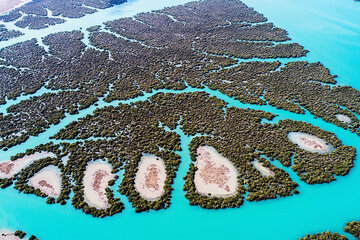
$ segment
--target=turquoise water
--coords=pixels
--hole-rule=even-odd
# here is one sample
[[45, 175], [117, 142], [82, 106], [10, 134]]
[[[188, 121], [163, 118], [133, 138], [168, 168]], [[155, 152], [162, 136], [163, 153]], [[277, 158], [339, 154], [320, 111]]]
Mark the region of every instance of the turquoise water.
[[[188, 169], [189, 161], [188, 144], [192, 138], [184, 136], [178, 128], [177, 131], [181, 136], [183, 152], [178, 152], [183, 159], [174, 184], [172, 203], [170, 209], [154, 212], [136, 214], [125, 197], [119, 196], [125, 205], [125, 211], [114, 216], [102, 219], [94, 218], [74, 209], [70, 203], [65, 206], [45, 204], [45, 200], [35, 196], [19, 194], [12, 188], [0, 190], [0, 228], [19, 229], [37, 236], [43, 240], [52, 239], [56, 240], [69, 239], [169, 239], [200, 238], [217, 239], [221, 238], [228, 239], [232, 238], [248, 240], [256, 239], [296, 239], [306, 234], [328, 230], [341, 232], [346, 221], [360, 220], [360, 193], [357, 189], [360, 178], [360, 169], [358, 161], [348, 175], [332, 183], [312, 186], [302, 183], [291, 170], [283, 167], [276, 161], [271, 163], [289, 172], [292, 179], [298, 182], [300, 194], [296, 196], [259, 202], [247, 202], [238, 209], [208, 210], [189, 205], [182, 189], [184, 182], [182, 178]], [[308, 61], [321, 61], [333, 74], [337, 74], [340, 85], [349, 84], [360, 90], [360, 64], [357, 59], [360, 54], [360, 5], [350, 0], [319, 0], [315, 1], [305, 0], [301, 1], [289, 0], [243, 0], [247, 4], [266, 16], [272, 22], [288, 31], [291, 38], [309, 50]], [[82, 19], [71, 20], [65, 24], [53, 27], [41, 32], [29, 30], [21, 39], [15, 39], [10, 42], [0, 43], [1, 47], [36, 36], [38, 38], [52, 32], [83, 28], [116, 18], [131, 15], [135, 13], [182, 3], [187, 1], [159, 1], [139, 0], [99, 12]], [[279, 115], [272, 122], [287, 118], [306, 121], [329, 131], [333, 131], [345, 144], [355, 146], [360, 153], [360, 138], [354, 134], [318, 119], [314, 119], [311, 114], [298, 115], [266, 106], [258, 106], [240, 103], [215, 91], [204, 89], [210, 94], [226, 100], [230, 106], [247, 107], [268, 111]], [[60, 124], [19, 146], [13, 148], [6, 152], [0, 152], [0, 159], [6, 160], [9, 156], [48, 141], [48, 137], [54, 134], [62, 127], [74, 120], [93, 112], [94, 106], [74, 116], [67, 116]], [[124, 102], [144, 100], [154, 93]], [[100, 99], [98, 103], [100, 107], [110, 105]], [[181, 92], [197, 91], [197, 89], [188, 88]], [[0, 107], [0, 112], [5, 112], [4, 107]], [[110, 104], [117, 105], [118, 101]]]

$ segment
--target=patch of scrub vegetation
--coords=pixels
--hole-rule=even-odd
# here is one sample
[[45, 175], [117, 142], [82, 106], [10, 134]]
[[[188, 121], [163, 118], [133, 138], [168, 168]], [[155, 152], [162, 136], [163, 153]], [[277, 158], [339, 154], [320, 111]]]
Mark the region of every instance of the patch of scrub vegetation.
[[[0, 50], [0, 76], [0, 103], [5, 103], [7, 99], [14, 99], [22, 94], [32, 94], [45, 85], [47, 89], [57, 89], [57, 93], [48, 93], [28, 99], [10, 107], [7, 115], [0, 115], [0, 148], [9, 148], [25, 141], [31, 136], [35, 136], [61, 121], [67, 113], [73, 114], [94, 104], [102, 97], [108, 102], [138, 97], [155, 90], [163, 89], [180, 90], [189, 86], [200, 89], [206, 86], [243, 102], [262, 105], [266, 104], [297, 113], [303, 113], [307, 110], [314, 115], [346, 129], [359, 133], [359, 121], [354, 115], [360, 113], [359, 91], [348, 86], [337, 86], [334, 77], [321, 63], [296, 62], [296, 58], [305, 56], [308, 51], [296, 43], [291, 43], [286, 31], [276, 27], [263, 16], [237, 0], [207, 0], [169, 8], [149, 13], [141, 13], [132, 18], [124, 18], [105, 23], [105, 29], [98, 27], [90, 28], [89, 40], [92, 47], [86, 47], [82, 40], [84, 36], [80, 31], [64, 32], [52, 34], [42, 40], [49, 47], [46, 51], [35, 39], [13, 45]], [[291, 58], [292, 62], [282, 65], [277, 58]], [[345, 122], [338, 119], [339, 114], [348, 116], [351, 121]], [[245, 58], [253, 61], [241, 62]], [[264, 63], [260, 59], [268, 59]]]
[[126, 2], [126, 0], [65, 0], [61, 1], [51, 0], [39, 0], [35, 1], [31, 1], [0, 16], [0, 20], [7, 22], [15, 22], [15, 25], [21, 28], [40, 29], [46, 28], [52, 25], [60, 24], [66, 21], [64, 18], [80, 18], [88, 14], [96, 13], [98, 9], [108, 8], [116, 4], [121, 4]]

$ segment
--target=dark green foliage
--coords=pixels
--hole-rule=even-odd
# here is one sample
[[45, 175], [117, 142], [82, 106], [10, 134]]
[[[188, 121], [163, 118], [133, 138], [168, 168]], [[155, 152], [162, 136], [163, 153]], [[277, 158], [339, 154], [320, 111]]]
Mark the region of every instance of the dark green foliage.
[[304, 238], [299, 238], [299, 240], [347, 240], [347, 238], [345, 236], [337, 234], [338, 233], [331, 233], [328, 231], [326, 232], [324, 232], [311, 235], [307, 234]]
[[25, 237], [26, 233], [25, 233], [20, 230], [16, 230], [18, 231], [15, 231], [14, 235], [20, 238], [21, 239], [23, 239]]
[[346, 225], [344, 229], [344, 231], [349, 233], [353, 235], [356, 239], [360, 239], [360, 222], [353, 221], [351, 222], [346, 223]]

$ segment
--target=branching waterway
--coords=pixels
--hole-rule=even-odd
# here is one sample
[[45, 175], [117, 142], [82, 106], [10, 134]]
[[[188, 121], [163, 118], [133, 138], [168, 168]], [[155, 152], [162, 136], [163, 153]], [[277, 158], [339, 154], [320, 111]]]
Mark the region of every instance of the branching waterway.
[[[300, 195], [258, 202], [246, 202], [239, 209], [207, 210], [194, 206], [190, 206], [183, 190], [184, 177], [191, 161], [189, 157], [189, 143], [194, 136], [186, 136], [179, 127], [173, 131], [180, 135], [182, 151], [177, 152], [181, 157], [181, 163], [173, 185], [172, 204], [169, 209], [135, 214], [126, 197], [115, 194], [125, 204], [125, 209], [122, 213], [103, 219], [94, 218], [74, 209], [71, 205], [46, 205], [44, 199], [31, 195], [20, 194], [11, 187], [0, 191], [0, 225], [12, 229], [21, 229], [35, 235], [41, 239], [81, 239], [114, 239], [114, 231], [120, 238], [145, 239], [165, 239], [169, 237], [179, 239], [201, 237], [211, 239], [227, 238], [252, 239], [296, 239], [308, 233], [330, 230], [344, 234], [342, 229], [346, 221], [358, 220], [360, 216], [360, 208], [358, 204], [360, 197], [360, 192], [356, 190], [360, 177], [359, 156], [348, 176], [338, 177], [336, 181], [329, 184], [309, 185], [300, 181], [298, 176], [289, 168], [284, 167], [276, 160], [269, 163], [288, 172], [293, 180], [299, 184]], [[353, 59], [360, 55], [360, 47], [353, 43], [360, 40], [359, 34], [353, 35], [348, 31], [360, 29], [360, 5], [357, 9], [350, 3], [338, 0], [331, 4], [324, 0], [315, 3], [309, 0], [301, 3], [282, 0], [275, 4], [263, 0], [255, 2], [243, 1], [261, 12], [277, 25], [288, 30], [293, 40], [306, 46], [310, 51], [310, 55], [302, 60], [323, 62], [335, 74], [339, 74], [339, 85], [349, 84], [360, 90], [360, 73], [355, 71], [359, 63]], [[354, 146], [360, 153], [360, 139], [357, 135], [314, 116], [305, 110], [305, 114], [296, 114], [267, 105], [244, 104], [219, 92], [205, 87], [201, 89], [188, 87], [182, 90], [174, 90], [160, 89], [129, 100], [105, 102], [102, 96], [96, 103], [74, 115], [66, 114], [65, 118], [37, 136], [32, 136], [25, 142], [6, 151], [0, 151], [0, 159], [5, 160], [18, 153], [42, 144], [50, 142], [58, 143], [62, 140], [51, 140], [50, 137], [72, 122], [91, 114], [98, 108], [128, 104], [146, 100], [157, 93], [183, 93], [203, 91], [226, 102], [228, 107], [247, 108], [266, 111], [277, 115], [273, 120], [264, 122], [276, 123], [280, 120], [287, 119], [305, 121], [335, 134], [344, 144]], [[66, 31], [88, 27], [121, 17], [132, 16], [136, 13], [157, 9], [186, 2], [180, 0], [176, 2], [164, 1], [142, 1], [131, 1], [125, 4], [106, 9], [80, 19], [67, 19], [66, 23], [39, 31], [33, 30], [24, 30], [25, 35], [6, 42], [0, 42], [0, 48], [35, 37], [39, 40], [46, 35], [60, 31]], [[33, 94], [23, 95], [0, 106], [0, 113], [7, 114], [7, 108], [24, 100], [47, 93], [57, 92], [44, 87]], [[316, 29], [309, 30], [310, 27], [325, 22], [341, 32], [324, 34]], [[332, 52], [339, 54], [339, 48], [347, 52], [353, 51], [352, 58], [348, 58], [348, 54], [340, 54], [336, 57], [324, 49], [333, 40]], [[346, 19], [340, 22], [334, 17], [340, 13], [339, 7], [343, 8], [344, 14], [337, 17]], [[113, 189], [116, 190], [121, 180], [123, 172], [121, 171]], [[305, 20], [300, 27], [295, 23], [306, 16], [312, 20]], [[318, 15], [314, 20], [312, 13], [324, 11], [324, 15]], [[238, 61], [269, 61], [261, 59], [238, 60]], [[341, 39], [345, 36], [353, 41], [349, 43]], [[278, 59], [284, 64], [289, 60]], [[305, 11], [303, 6], [313, 9]]]

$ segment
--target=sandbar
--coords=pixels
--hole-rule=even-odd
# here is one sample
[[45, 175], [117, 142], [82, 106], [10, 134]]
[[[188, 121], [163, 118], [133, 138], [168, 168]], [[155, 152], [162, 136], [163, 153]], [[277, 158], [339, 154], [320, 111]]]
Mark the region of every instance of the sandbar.
[[196, 165], [197, 169], [194, 180], [195, 186], [198, 193], [209, 196], [224, 197], [235, 195], [237, 191], [238, 186], [238, 182], [237, 178], [238, 174], [237, 170], [231, 162], [216, 151], [213, 147], [207, 146], [200, 146], [197, 150], [197, 156]]
[[0, 0], [0, 14], [7, 12], [15, 8], [20, 7], [20, 6], [25, 4], [33, 0]]
[[138, 166], [138, 170], [135, 177], [135, 187], [136, 191], [140, 194], [140, 196], [148, 200], [154, 201], [160, 198], [164, 193], [164, 189], [166, 177], [166, 170], [164, 162], [161, 158], [153, 155], [144, 155], [141, 159]]
[[105, 189], [109, 186], [108, 183], [109, 181], [114, 179], [114, 174], [111, 173], [112, 169], [111, 165], [105, 162], [92, 162], [87, 165], [83, 181], [84, 189], [84, 197], [85, 201], [90, 207], [94, 207], [98, 209], [107, 209], [110, 205], [107, 198]]
[[274, 172], [272, 171], [267, 167], [263, 166], [263, 165], [260, 161], [256, 160], [252, 162], [251, 162], [255, 169], [259, 171], [262, 176], [266, 177], [270, 176], [274, 176]]
[[336, 114], [338, 115], [335, 115], [338, 120], [345, 123], [350, 123], [352, 122], [351, 118], [345, 115], [341, 114]]
[[3, 229], [1, 230], [0, 231], [0, 240], [21, 240], [21, 239], [13, 234], [15, 233], [9, 230]]
[[30, 186], [32, 186], [35, 188], [39, 189], [44, 193], [51, 197], [58, 197], [60, 193], [61, 189], [61, 182], [60, 171], [58, 167], [53, 166], [49, 166], [44, 168], [40, 171], [30, 178], [29, 182]]
[[33, 162], [37, 160], [49, 157], [53, 157], [52, 158], [56, 157], [56, 154], [48, 152], [42, 152], [38, 153], [35, 153], [31, 155], [27, 155], [14, 161], [9, 160], [0, 163], [0, 179], [13, 177], [13, 176], [25, 167], [29, 165]]
[[288, 135], [288, 139], [293, 143], [298, 145], [298, 147], [307, 151], [316, 153], [325, 154], [330, 153], [333, 151], [333, 147], [329, 144], [327, 144], [324, 140], [317, 137], [316, 136], [305, 133], [299, 132], [290, 132]]

